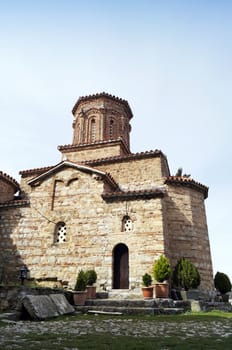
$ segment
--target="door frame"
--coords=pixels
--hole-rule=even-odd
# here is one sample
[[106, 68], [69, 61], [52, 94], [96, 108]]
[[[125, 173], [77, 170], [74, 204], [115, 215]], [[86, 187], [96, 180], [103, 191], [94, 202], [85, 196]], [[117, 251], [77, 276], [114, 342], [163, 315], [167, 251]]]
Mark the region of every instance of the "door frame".
[[129, 250], [127, 245], [123, 243], [119, 243], [114, 246], [112, 253], [112, 270], [113, 274], [112, 277], [112, 288], [115, 289], [129, 289]]

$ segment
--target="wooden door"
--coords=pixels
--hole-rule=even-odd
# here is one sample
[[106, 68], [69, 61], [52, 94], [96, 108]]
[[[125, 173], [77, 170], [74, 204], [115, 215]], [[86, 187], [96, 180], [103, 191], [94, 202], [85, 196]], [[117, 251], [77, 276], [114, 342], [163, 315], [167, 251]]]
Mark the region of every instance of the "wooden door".
[[114, 248], [113, 255], [113, 288], [116, 289], [128, 289], [129, 287], [129, 258], [128, 247], [124, 244], [120, 243]]

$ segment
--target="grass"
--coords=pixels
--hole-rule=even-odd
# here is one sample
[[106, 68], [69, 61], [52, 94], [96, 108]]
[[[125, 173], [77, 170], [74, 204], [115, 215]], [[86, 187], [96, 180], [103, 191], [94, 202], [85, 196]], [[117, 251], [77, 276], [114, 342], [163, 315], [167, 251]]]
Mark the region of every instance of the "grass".
[[[102, 316], [86, 315], [64, 316], [45, 322], [43, 327], [48, 330], [45, 334], [37, 333], [20, 333], [14, 334], [12, 338], [7, 339], [1, 344], [1, 334], [0, 337], [0, 350], [14, 349], [21, 350], [27, 349], [30, 350], [49, 350], [53, 349], [60, 350], [116, 350], [149, 350], [153, 349], [172, 350], [204, 350], [228, 350], [232, 349], [232, 336], [220, 336], [213, 334], [208, 334], [204, 336], [195, 335], [191, 337], [185, 337], [180, 332], [180, 324], [188, 325], [188, 322], [194, 322], [196, 326], [201, 322], [206, 328], [216, 321], [218, 327], [222, 327], [226, 324], [227, 328], [232, 329], [232, 313], [228, 313], [219, 311], [206, 312], [188, 313], [174, 316], [170, 315], [152, 316]], [[77, 334], [61, 332], [52, 333], [49, 329], [49, 324], [55, 325], [58, 320], [68, 324], [63, 327], [67, 330], [67, 326], [74, 327], [76, 321], [83, 321], [87, 320], [92, 321], [97, 324], [104, 320], [110, 320], [117, 320], [120, 326], [120, 320], [125, 321], [129, 319], [133, 322], [142, 322], [141, 324], [154, 324], [161, 327], [166, 323], [176, 325], [173, 332], [167, 334], [164, 332], [163, 336], [145, 336], [141, 337], [118, 335], [116, 336], [109, 333], [97, 333], [93, 330], [90, 334]], [[4, 329], [1, 328], [0, 334], [4, 333]], [[1, 327], [7, 326], [0, 322]], [[38, 322], [38, 328], [41, 323]], [[194, 325], [191, 324], [194, 330]]]
[[[114, 318], [138, 320], [164, 322], [172, 322], [195, 321], [199, 320], [202, 321], [214, 321], [223, 319], [232, 319], [232, 312], [225, 312], [217, 310], [213, 310], [209, 312], [187, 312], [183, 314], [175, 315], [157, 315], [153, 316], [149, 315], [135, 315], [137, 316], [132, 315], [128, 316], [129, 315], [110, 316], [104, 315], [97, 315], [97, 319], [105, 319]], [[80, 315], [62, 316], [53, 319], [54, 322], [62, 320], [63, 321], [79, 320], [82, 318], [89, 320], [96, 319], [96, 316], [92, 314], [84, 314], [86, 315], [78, 314]]]
[[205, 349], [216, 350], [231, 350], [232, 344], [232, 337], [220, 339], [214, 338], [209, 338], [195, 337], [184, 340], [180, 340], [179, 338], [174, 336], [167, 338], [144, 337], [114, 336], [107, 334], [97, 335], [79, 336], [63, 334], [46, 334], [42, 335], [32, 334], [28, 334], [19, 341], [19, 339], [15, 340], [10, 340], [6, 342], [2, 348], [0, 344], [0, 350], [12, 349], [25, 350], [23, 349], [38, 350], [44, 350], [42, 349], [51, 350], [55, 349], [58, 350], [68, 349], [91, 350], [126, 350], [141, 350], [145, 349], [148, 350], [159, 349], [196, 350], [200, 349], [205, 350]]

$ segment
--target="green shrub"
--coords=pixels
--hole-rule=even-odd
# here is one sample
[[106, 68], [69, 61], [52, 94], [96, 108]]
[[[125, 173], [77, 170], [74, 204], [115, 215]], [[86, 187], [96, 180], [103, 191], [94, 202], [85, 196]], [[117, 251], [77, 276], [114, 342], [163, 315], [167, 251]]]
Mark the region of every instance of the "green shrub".
[[214, 278], [214, 284], [216, 289], [222, 294], [224, 294], [231, 291], [231, 283], [229, 277], [225, 274], [221, 272], [217, 272]]
[[180, 287], [186, 290], [197, 288], [200, 284], [201, 279], [198, 270], [192, 262], [185, 258], [181, 258], [177, 263], [174, 269], [173, 274], [173, 283], [176, 287]]
[[78, 274], [75, 286], [74, 290], [75, 289], [77, 291], [84, 291], [86, 288], [87, 283], [86, 278], [86, 273], [82, 270], [80, 270]]
[[153, 267], [153, 273], [154, 279], [158, 282], [162, 282], [169, 279], [172, 269], [171, 271], [171, 266], [168, 258], [163, 255], [161, 255], [157, 261], [155, 263]]
[[95, 270], [88, 270], [86, 273], [86, 281], [87, 285], [91, 286], [95, 283], [96, 283], [97, 278], [97, 274]]
[[147, 287], [151, 286], [152, 282], [152, 278], [151, 275], [150, 275], [147, 273], [145, 273], [142, 277], [142, 281], [144, 286]]

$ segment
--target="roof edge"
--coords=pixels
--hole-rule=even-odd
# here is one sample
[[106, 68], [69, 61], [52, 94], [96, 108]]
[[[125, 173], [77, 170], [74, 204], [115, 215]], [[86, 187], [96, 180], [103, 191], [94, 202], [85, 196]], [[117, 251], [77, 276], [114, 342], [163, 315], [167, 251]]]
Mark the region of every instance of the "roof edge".
[[205, 200], [208, 196], [208, 192], [209, 188], [206, 186], [196, 181], [191, 178], [183, 176], [170, 176], [165, 178], [165, 184], [177, 185], [189, 187], [194, 189], [202, 193], [203, 193]]
[[102, 194], [102, 198], [107, 201], [125, 201], [129, 200], [146, 199], [160, 198], [164, 197], [165, 193], [166, 193], [165, 189], [157, 188], [158, 189], [147, 190], [145, 189], [141, 190], [127, 191], [107, 192]]
[[56, 148], [61, 152], [64, 151], [73, 151], [84, 148], [89, 147], [95, 147], [101, 145], [115, 144], [116, 142], [116, 144], [120, 142], [123, 146], [125, 150], [128, 154], [132, 154], [131, 153], [128, 147], [128, 146], [120, 136], [119, 138], [112, 140], [104, 140], [91, 143], [76, 144], [72, 144], [60, 145]]
[[102, 93], [90, 94], [92, 95], [83, 96], [79, 97], [72, 110], [72, 114], [74, 115], [77, 109], [79, 104], [82, 102], [99, 98], [107, 98], [117, 102], [119, 102], [125, 105], [125, 107], [129, 110], [130, 116], [131, 114], [130, 119], [133, 117], [133, 114], [131, 109], [127, 100], [120, 98], [105, 92], [100, 92]]

